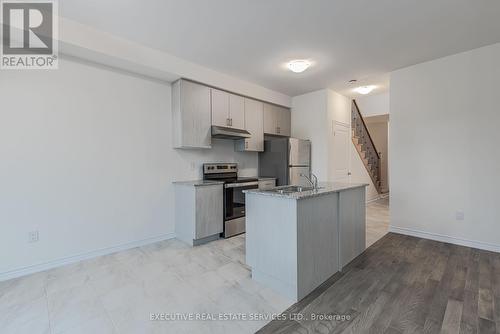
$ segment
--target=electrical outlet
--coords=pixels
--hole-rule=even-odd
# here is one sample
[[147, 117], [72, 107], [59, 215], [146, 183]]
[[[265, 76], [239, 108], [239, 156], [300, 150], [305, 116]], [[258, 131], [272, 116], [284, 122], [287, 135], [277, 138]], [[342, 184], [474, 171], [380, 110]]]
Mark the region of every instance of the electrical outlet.
[[463, 221], [464, 219], [464, 212], [462, 211], [457, 211], [455, 215], [457, 221]]
[[38, 242], [39, 240], [39, 232], [37, 231], [30, 231], [28, 234], [28, 242], [31, 243]]

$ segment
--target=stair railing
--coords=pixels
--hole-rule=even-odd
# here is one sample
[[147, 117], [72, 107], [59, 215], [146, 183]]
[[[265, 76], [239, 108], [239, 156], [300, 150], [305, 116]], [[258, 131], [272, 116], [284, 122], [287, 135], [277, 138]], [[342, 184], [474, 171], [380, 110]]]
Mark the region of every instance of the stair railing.
[[[352, 102], [351, 122], [351, 126], [355, 136], [358, 138], [365, 154], [365, 158], [368, 162], [368, 166], [366, 166], [371, 174], [372, 179], [379, 181], [381, 180], [381, 161], [380, 156], [371, 137], [365, 122], [361, 114], [358, 105], [354, 99]], [[375, 182], [375, 185], [378, 191], [380, 186], [380, 185]]]

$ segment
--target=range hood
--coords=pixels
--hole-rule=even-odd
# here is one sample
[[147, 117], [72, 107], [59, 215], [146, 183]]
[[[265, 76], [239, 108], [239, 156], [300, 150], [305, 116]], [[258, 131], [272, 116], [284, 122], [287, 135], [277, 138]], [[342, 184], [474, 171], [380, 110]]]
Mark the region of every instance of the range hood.
[[229, 139], [234, 139], [232, 140], [240, 139], [249, 138], [252, 136], [251, 135], [248, 131], [244, 130], [231, 128], [227, 127], [217, 126], [213, 125], [211, 128], [212, 137], [216, 138]]

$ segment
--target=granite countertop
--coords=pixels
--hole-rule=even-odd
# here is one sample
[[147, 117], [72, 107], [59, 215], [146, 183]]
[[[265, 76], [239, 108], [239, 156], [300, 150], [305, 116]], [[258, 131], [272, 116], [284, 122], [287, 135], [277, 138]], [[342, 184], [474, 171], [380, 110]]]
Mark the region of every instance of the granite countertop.
[[[207, 180], [192, 180], [188, 181], [178, 181], [172, 182], [177, 185], [196, 186], [205, 186], [212, 185], [221, 184], [225, 183], [223, 181]], [[265, 180], [272, 180], [277, 179], [274, 177], [254, 177], [261, 181]]]
[[195, 186], [206, 186], [222, 184], [224, 183], [223, 181], [205, 180], [195, 180], [191, 181], [180, 181], [172, 182], [176, 185]]
[[286, 188], [287, 186], [278, 187], [273, 189], [267, 190], [257, 190], [259, 189], [244, 190], [245, 193], [250, 194], [254, 194], [267, 196], [271, 196], [296, 200], [313, 197], [325, 195], [332, 193], [339, 192], [346, 190], [368, 186], [368, 184], [362, 183], [351, 183], [329, 182], [324, 183], [319, 183], [319, 190], [311, 190], [299, 192], [287, 193], [280, 193], [275, 191], [274, 189]]

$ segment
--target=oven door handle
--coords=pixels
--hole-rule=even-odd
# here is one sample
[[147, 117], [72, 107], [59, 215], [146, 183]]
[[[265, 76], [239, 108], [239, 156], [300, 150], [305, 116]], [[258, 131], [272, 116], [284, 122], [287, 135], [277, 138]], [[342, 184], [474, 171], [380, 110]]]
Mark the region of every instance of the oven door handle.
[[225, 184], [224, 187], [225, 188], [234, 188], [241, 187], [254, 186], [258, 186], [258, 181], [254, 181], [252, 182], [234, 183]]

